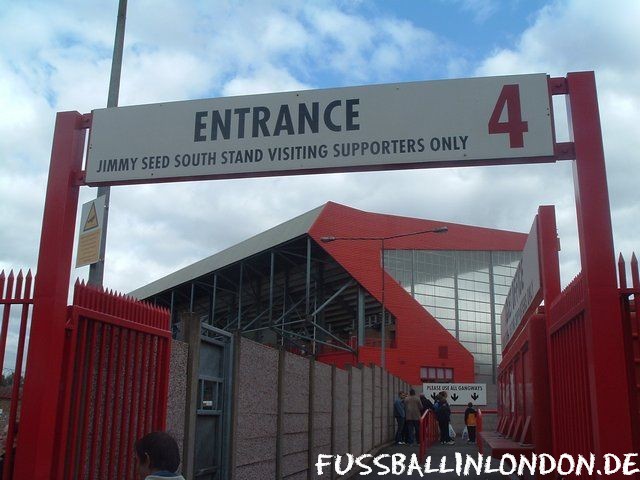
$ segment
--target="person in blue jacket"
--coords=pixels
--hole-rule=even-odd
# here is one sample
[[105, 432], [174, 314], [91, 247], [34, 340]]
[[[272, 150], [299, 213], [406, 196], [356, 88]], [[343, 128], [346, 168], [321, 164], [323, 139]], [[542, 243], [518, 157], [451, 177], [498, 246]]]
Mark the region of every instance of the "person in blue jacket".
[[404, 433], [406, 414], [405, 410], [404, 399], [406, 396], [406, 392], [399, 392], [398, 398], [394, 402], [394, 416], [396, 420], [397, 426], [395, 437], [395, 442], [398, 446], [404, 444]]

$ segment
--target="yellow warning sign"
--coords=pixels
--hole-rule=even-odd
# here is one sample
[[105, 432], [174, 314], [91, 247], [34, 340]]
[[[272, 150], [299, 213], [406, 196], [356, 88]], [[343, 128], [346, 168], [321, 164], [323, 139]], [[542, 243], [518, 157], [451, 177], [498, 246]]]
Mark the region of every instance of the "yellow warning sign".
[[81, 236], [79, 240], [76, 263], [76, 268], [81, 266], [93, 264], [99, 261], [101, 232], [101, 228]]
[[95, 228], [99, 226], [97, 213], [96, 211], [95, 202], [92, 202], [84, 227], [83, 226], [83, 231], [86, 231]]
[[104, 218], [105, 206], [105, 196], [103, 195], [93, 200], [82, 205], [78, 236], [78, 243], [76, 255], [76, 267], [94, 264], [101, 260], [102, 228]]

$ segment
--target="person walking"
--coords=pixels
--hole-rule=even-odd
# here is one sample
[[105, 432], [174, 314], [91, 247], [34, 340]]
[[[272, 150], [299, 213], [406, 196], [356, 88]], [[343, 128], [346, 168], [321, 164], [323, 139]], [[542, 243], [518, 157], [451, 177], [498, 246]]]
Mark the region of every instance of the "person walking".
[[403, 401], [406, 395], [404, 392], [399, 392], [398, 398], [394, 402], [394, 416], [396, 420], [397, 426], [395, 437], [395, 442], [397, 445], [401, 445], [405, 444], [404, 439], [405, 421], [406, 415], [404, 402]]
[[469, 402], [464, 414], [464, 418], [465, 424], [467, 428], [468, 434], [468, 439], [467, 443], [475, 443], [476, 437], [476, 425], [477, 411], [473, 407], [473, 403]]
[[437, 403], [438, 407], [437, 408], [436, 415], [439, 427], [440, 433], [440, 443], [443, 444], [452, 445], [456, 443], [451, 439], [449, 432], [449, 428], [451, 412], [450, 408], [445, 396], [441, 395]]
[[405, 420], [408, 432], [408, 441], [409, 445], [413, 445], [419, 438], [419, 420], [420, 422], [422, 404], [414, 389], [410, 389], [409, 396], [404, 399], [406, 417]]

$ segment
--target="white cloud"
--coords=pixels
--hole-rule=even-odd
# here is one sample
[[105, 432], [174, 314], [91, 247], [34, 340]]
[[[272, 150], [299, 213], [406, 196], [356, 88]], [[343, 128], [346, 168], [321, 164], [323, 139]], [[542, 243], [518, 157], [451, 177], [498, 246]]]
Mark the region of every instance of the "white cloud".
[[303, 90], [311, 87], [303, 83], [296, 79], [286, 69], [280, 68], [276, 68], [271, 65], [263, 65], [258, 68], [245, 73], [240, 73], [226, 83], [222, 90], [224, 96], [256, 94], [268, 93], [276, 91], [286, 91]]
[[35, 258], [37, 254], [39, 234], [42, 220], [42, 206], [46, 185], [46, 177], [42, 175], [28, 175], [17, 169], [13, 172], [3, 172], [0, 176], [0, 209], [2, 213], [0, 221], [0, 270], [8, 270], [12, 268], [35, 268]]
[[494, 0], [446, 0], [450, 3], [459, 4], [463, 10], [472, 13], [476, 22], [481, 23], [485, 21], [495, 13], [500, 8], [505, 6]]

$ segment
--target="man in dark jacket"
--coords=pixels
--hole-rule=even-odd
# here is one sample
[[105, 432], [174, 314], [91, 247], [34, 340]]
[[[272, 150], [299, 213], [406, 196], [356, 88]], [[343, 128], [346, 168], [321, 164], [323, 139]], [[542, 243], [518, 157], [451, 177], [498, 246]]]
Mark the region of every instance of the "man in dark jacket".
[[445, 397], [441, 396], [438, 401], [439, 405], [437, 409], [436, 414], [440, 432], [440, 443], [443, 444], [452, 445], [456, 443], [450, 438], [449, 432], [449, 428], [451, 412], [449, 405]]
[[403, 440], [403, 435], [404, 431], [406, 414], [405, 411], [405, 406], [403, 401], [406, 395], [404, 392], [399, 392], [398, 398], [394, 402], [394, 416], [396, 420], [397, 424], [397, 428], [395, 436], [395, 443], [399, 445], [405, 443]]

